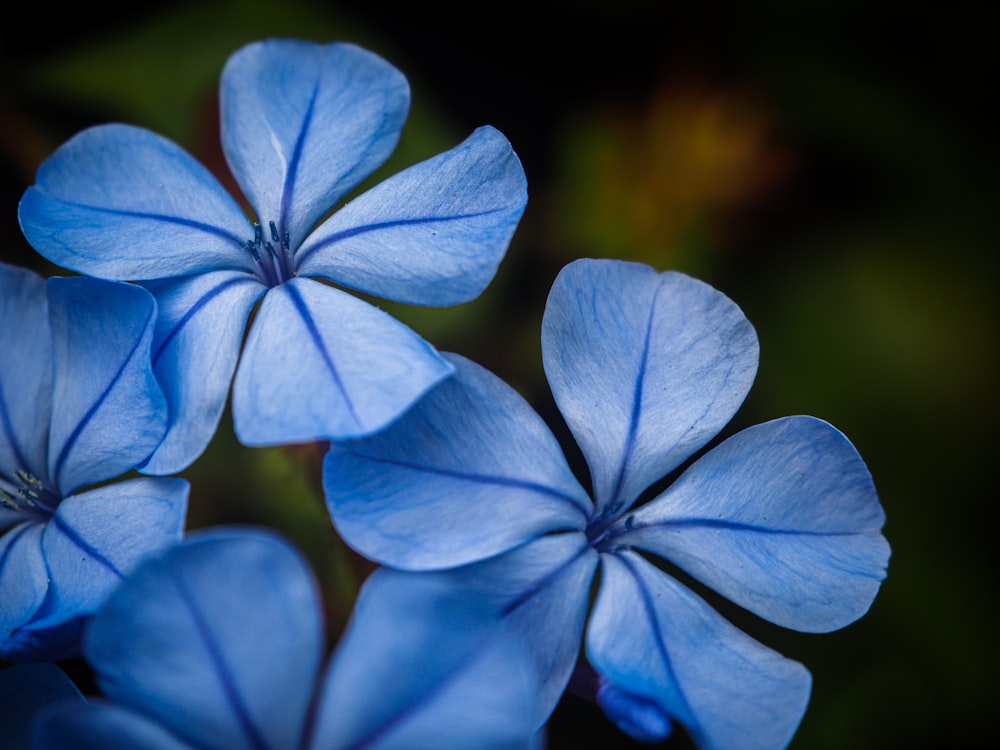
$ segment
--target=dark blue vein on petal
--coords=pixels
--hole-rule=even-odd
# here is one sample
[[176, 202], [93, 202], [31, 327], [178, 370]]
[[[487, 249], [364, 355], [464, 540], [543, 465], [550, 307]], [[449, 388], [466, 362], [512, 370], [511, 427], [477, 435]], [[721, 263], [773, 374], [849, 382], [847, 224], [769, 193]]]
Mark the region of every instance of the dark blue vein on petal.
[[346, 390], [330, 354], [305, 302], [294, 285], [286, 285], [290, 296], [317, 350], [320, 354], [335, 386], [342, 398], [354, 422], [360, 428], [364, 427]]
[[504, 207], [469, 213], [441, 216], [431, 216], [390, 220], [353, 227], [331, 235], [322, 241], [310, 246], [307, 251], [297, 258], [297, 264], [301, 265], [307, 258], [315, 252], [345, 239], [371, 232], [403, 226], [450, 222], [477, 218], [507, 211]]
[[[0, 467], [0, 469], [28, 469], [29, 467], [25, 459], [22, 451], [16, 439], [11, 421], [6, 399], [4, 392], [2, 380], [0, 380], [0, 426], [3, 430], [3, 434], [13, 451], [15, 460], [19, 465], [15, 467]], [[46, 426], [39, 425], [43, 430]]]
[[199, 299], [178, 321], [160, 341], [151, 359], [155, 368], [160, 357], [169, 346], [172, 341], [189, 322], [210, 302], [231, 287], [244, 283], [259, 284], [254, 278], [237, 278], [228, 280], [217, 285], [202, 295]]
[[[64, 491], [76, 488], [63, 488], [61, 480], [61, 472], [70, 452], [83, 431], [107, 398], [114, 386], [119, 381], [127, 366], [131, 362], [144, 338], [140, 332], [127, 356], [123, 360], [114, 375], [105, 388], [88, 410], [63, 445], [53, 469], [53, 478], [60, 490]], [[144, 332], [149, 325], [155, 311], [152, 306], [140, 328]]]
[[439, 467], [402, 461], [393, 459], [381, 458], [344, 450], [346, 454], [363, 460], [395, 467], [434, 474], [474, 483], [491, 484], [517, 489], [523, 489], [542, 494], [567, 502], [586, 519], [588, 515], [586, 511], [579, 506], [574, 498], [554, 488], [534, 482], [515, 478], [484, 474], [477, 474], [447, 469]]
[[258, 750], [268, 750], [268, 745], [260, 731], [253, 722], [249, 710], [241, 696], [232, 671], [225, 659], [220, 645], [215, 638], [208, 621], [191, 592], [180, 575], [173, 571], [168, 571], [171, 578], [191, 617], [202, 643], [206, 649], [214, 671], [218, 678], [226, 699], [235, 714], [238, 723], [249, 745]]
[[773, 535], [831, 537], [852, 536], [860, 533], [873, 532], [879, 532], [878, 528], [843, 531], [822, 531], [787, 529], [765, 527], [752, 524], [722, 519], [692, 518], [674, 519], [649, 523], [638, 523], [627, 529], [623, 529], [608, 537], [608, 541], [631, 534], [643, 529], [682, 527], [706, 527]]
[[99, 563], [120, 579], [124, 579], [125, 575], [116, 565], [81, 537], [76, 530], [69, 526], [57, 512], [52, 518], [51, 521], [71, 542], [82, 550], [91, 558]]
[[317, 78], [312, 91], [299, 133], [291, 155], [282, 191], [280, 210], [280, 228], [283, 232], [288, 230], [288, 216], [289, 208], [292, 204], [296, 179], [306, 139], [313, 120], [314, 109], [319, 87], [319, 79]]
[[651, 304], [646, 326], [643, 344], [635, 386], [633, 393], [633, 400], [626, 443], [613, 487], [608, 499], [608, 507], [615, 509], [620, 502], [619, 494], [623, 485], [626, 468], [634, 448], [642, 400], [642, 393], [649, 353], [650, 342], [657, 299], [663, 287], [662, 283], [658, 285]]
[[505, 605], [501, 613], [502, 617], [507, 617], [532, 598], [550, 585], [564, 573], [581, 557], [589, 551], [590, 547], [584, 536], [579, 550], [569, 559], [544, 575], [531, 583], [531, 585]]
[[706, 744], [703, 730], [697, 723], [693, 710], [686, 700], [663, 638], [662, 631], [656, 612], [655, 606], [642, 578], [632, 562], [622, 555], [613, 555], [617, 560], [623, 564], [633, 578], [641, 597], [643, 608], [650, 622], [652, 635], [656, 649], [668, 678], [676, 686], [678, 699], [682, 704], [685, 712], [693, 724], [687, 727], [699, 747]]
[[244, 240], [217, 226], [179, 217], [155, 213], [116, 209], [57, 199], [52, 199], [60, 204], [72, 207], [110, 215], [141, 219], [147, 219], [184, 226], [218, 236], [233, 243], [236, 248], [241, 250], [244, 245]]

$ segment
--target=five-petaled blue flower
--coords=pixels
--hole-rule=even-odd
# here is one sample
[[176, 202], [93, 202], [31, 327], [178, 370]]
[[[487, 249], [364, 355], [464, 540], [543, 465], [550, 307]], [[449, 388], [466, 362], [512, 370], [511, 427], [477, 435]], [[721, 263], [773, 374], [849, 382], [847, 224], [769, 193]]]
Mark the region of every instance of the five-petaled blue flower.
[[[230, 168], [255, 217], [254, 221], [207, 170], [178, 146], [144, 129], [114, 124], [84, 130], [44, 161], [18, 208], [22, 230], [39, 253], [59, 265], [93, 276], [143, 282], [160, 304], [152, 359], [170, 407], [169, 432], [144, 469], [157, 475], [182, 470], [201, 453], [216, 428], [232, 381], [234, 429], [246, 445], [274, 444], [371, 434], [391, 422], [425, 392], [452, 373], [452, 366], [414, 332], [375, 307], [337, 286], [413, 305], [452, 305], [476, 298], [493, 277], [527, 203], [524, 170], [506, 139], [492, 127], [479, 128], [457, 147], [395, 175], [326, 217], [334, 206], [387, 158], [395, 147], [409, 107], [409, 89], [404, 75], [378, 56], [349, 44], [320, 45], [292, 40], [268, 40], [246, 46], [229, 58], [220, 80], [222, 146]], [[240, 347], [251, 310], [263, 298], [240, 356]]]
[[[850, 441], [828, 423], [805, 415], [779, 419], [740, 431], [686, 465], [732, 419], [752, 384], [758, 361], [757, 335], [739, 308], [721, 292], [686, 276], [633, 263], [582, 259], [563, 268], [550, 293], [541, 330], [544, 366], [557, 406], [587, 461], [593, 492], [582, 489], [552, 432], [518, 394], [484, 369], [453, 355], [457, 373], [381, 434], [333, 445], [325, 461], [324, 479], [331, 515], [342, 537], [376, 561], [412, 571], [414, 589], [447, 584], [492, 601], [498, 617], [517, 626], [529, 643], [538, 666], [537, 722], [544, 722], [569, 681], [584, 640], [588, 667], [596, 671], [593, 696], [621, 729], [641, 739], [660, 739], [678, 722], [704, 750], [780, 748], [789, 742], [805, 710], [811, 685], [808, 670], [767, 648], [736, 628], [681, 580], [689, 575], [744, 608], [781, 626], [807, 632], [830, 632], [866, 613], [886, 573], [890, 548], [881, 532], [885, 517], [868, 471]], [[680, 474], [661, 492], [657, 483], [675, 471]], [[600, 567], [600, 580], [591, 612], [591, 586]]]
[[117, 589], [86, 629], [84, 653], [95, 674], [101, 697], [85, 701], [57, 669], [0, 670], [0, 698], [0, 725], [21, 739], [34, 734], [33, 750], [78, 750], [109, 747], [142, 750], [408, 750], [412, 748], [528, 750], [533, 732], [528, 658], [519, 639], [498, 633], [496, 619], [475, 603], [440, 592], [450, 602], [425, 597], [394, 571], [377, 571], [362, 588], [346, 632], [325, 669], [324, 631], [317, 586], [301, 554], [273, 532], [252, 528], [220, 527], [193, 532], [179, 545], [144, 563]]
[[142, 477], [107, 483], [144, 461], [165, 434], [167, 407], [149, 360], [156, 308], [152, 296], [139, 286], [80, 277], [43, 279], [29, 270], [0, 264], [0, 575], [0, 657], [11, 660], [59, 659], [76, 654], [82, 623], [144, 557], [181, 540], [189, 487], [183, 479]]

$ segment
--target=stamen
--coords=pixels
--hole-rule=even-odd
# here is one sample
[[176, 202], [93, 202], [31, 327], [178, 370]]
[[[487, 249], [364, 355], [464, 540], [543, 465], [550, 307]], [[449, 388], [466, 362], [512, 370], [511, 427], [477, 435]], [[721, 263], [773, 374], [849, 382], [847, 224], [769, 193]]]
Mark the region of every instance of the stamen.
[[256, 246], [251, 240], [248, 240], [246, 246], [247, 251], [249, 252], [255, 261], [258, 265], [261, 261], [261, 258]]
[[279, 234], [276, 225], [272, 220], [269, 223], [271, 238], [274, 243], [279, 243]]

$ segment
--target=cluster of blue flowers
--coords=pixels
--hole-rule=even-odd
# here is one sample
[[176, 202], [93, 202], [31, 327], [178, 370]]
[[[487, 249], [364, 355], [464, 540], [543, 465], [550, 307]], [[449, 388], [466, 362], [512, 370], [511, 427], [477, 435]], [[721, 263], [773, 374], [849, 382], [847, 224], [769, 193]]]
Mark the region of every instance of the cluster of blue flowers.
[[[529, 404], [498, 377], [460, 355], [443, 352], [353, 292], [415, 305], [453, 305], [477, 298], [495, 275], [527, 203], [525, 174], [509, 142], [491, 126], [340, 205], [394, 150], [410, 104], [407, 79], [383, 59], [353, 45], [269, 40], [242, 47], [225, 64], [220, 91], [223, 148], [245, 206], [184, 150], [153, 132], [125, 125], [94, 126], [70, 139], [45, 161], [18, 206], [22, 232], [42, 257], [79, 275], [43, 279], [31, 271], [0, 264], [0, 659], [0, 735], [6, 748], [255, 748], [539, 748], [548, 718], [567, 688], [593, 699], [622, 731], [642, 741], [659, 742], [680, 726], [702, 750], [783, 748], [790, 742], [809, 701], [810, 673], [736, 629], [695, 590], [702, 585], [772, 623], [808, 633], [839, 629], [866, 613], [884, 579], [889, 555], [882, 510], [867, 467], [844, 435], [819, 418], [787, 416], [714, 441], [742, 404], [756, 374], [759, 348], [754, 330], [734, 301], [694, 278], [623, 261], [580, 259], [563, 268], [551, 289], [542, 319], [543, 366], [556, 403], [589, 468], [590, 491], [575, 476], [556, 437]], [[247, 447], [329, 441], [322, 478], [331, 521], [343, 540], [379, 566], [364, 584], [342, 639], [328, 652], [316, 581], [295, 545], [268, 529], [237, 525], [184, 532], [189, 484], [179, 476], [212, 440], [230, 395], [236, 436]], [[58, 663], [81, 655], [93, 671], [97, 694], [85, 696]]]

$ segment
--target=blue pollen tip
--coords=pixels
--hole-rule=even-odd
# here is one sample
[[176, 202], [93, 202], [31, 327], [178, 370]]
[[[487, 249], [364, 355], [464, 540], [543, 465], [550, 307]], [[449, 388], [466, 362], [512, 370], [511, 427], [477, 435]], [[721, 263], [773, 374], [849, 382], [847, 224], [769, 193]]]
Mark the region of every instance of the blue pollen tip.
[[279, 242], [279, 234], [275, 222], [271, 221], [270, 220], [269, 225], [272, 242], [277, 243]]
[[253, 224], [254, 228], [254, 237], [253, 244], [259, 246], [263, 243], [263, 230], [260, 224], [256, 223]]
[[246, 245], [246, 249], [251, 255], [255, 261], [255, 262], [260, 263], [261, 259], [259, 252], [256, 246], [252, 240], [248, 240]]

